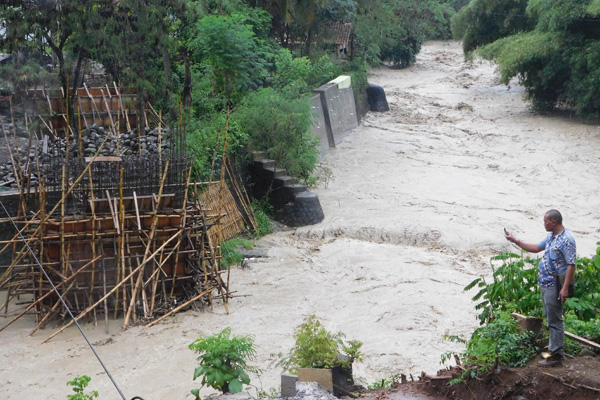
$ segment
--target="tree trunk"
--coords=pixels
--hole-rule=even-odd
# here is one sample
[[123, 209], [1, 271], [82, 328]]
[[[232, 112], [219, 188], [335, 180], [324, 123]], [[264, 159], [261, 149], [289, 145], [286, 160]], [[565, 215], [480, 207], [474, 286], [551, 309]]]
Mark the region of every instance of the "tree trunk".
[[185, 69], [184, 87], [183, 94], [183, 104], [187, 107], [192, 106], [192, 84], [193, 86], [191, 73], [190, 58], [189, 51], [186, 49], [184, 49], [183, 53]]
[[[70, 121], [71, 126], [77, 126], [76, 123], [77, 119], [74, 112], [75, 108], [73, 104], [77, 95], [77, 89], [79, 85], [79, 82], [81, 70], [81, 66], [83, 58], [79, 52], [78, 55], [76, 66], [72, 83], [72, 87], [69, 100], [69, 114], [71, 118], [71, 123]], [[81, 112], [81, 110], [78, 111]]]
[[145, 121], [144, 123], [145, 95], [144, 90], [142, 85], [138, 85], [137, 90], [137, 128], [140, 136], [144, 134]]
[[167, 98], [168, 110], [171, 120], [175, 120], [177, 117], [176, 113], [171, 101], [171, 96], [173, 89], [173, 83], [172, 70], [169, 51], [167, 45], [163, 43], [161, 48], [163, 61], [163, 67], [166, 79], [167, 86], [165, 94]]

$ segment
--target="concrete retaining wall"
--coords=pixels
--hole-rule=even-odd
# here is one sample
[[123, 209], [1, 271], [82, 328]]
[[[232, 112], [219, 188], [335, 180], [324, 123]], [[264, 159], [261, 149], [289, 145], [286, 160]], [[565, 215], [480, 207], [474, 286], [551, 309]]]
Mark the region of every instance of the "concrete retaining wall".
[[348, 76], [341, 76], [314, 90], [315, 95], [311, 99], [311, 104], [313, 111], [313, 133], [321, 139], [320, 156], [322, 157], [328, 152], [330, 148], [335, 148], [351, 130], [358, 126], [358, 121], [353, 90], [351, 84], [351, 78]]

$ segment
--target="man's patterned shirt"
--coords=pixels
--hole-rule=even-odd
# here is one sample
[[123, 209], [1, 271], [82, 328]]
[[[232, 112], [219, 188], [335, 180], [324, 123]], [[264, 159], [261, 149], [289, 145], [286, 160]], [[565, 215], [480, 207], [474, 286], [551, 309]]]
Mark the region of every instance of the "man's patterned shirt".
[[554, 287], [556, 284], [555, 276], [565, 274], [567, 270], [567, 265], [576, 265], [576, 244], [572, 234], [565, 229], [554, 237], [551, 233], [537, 245], [541, 248], [546, 250], [539, 264], [538, 281], [541, 286], [548, 287]]

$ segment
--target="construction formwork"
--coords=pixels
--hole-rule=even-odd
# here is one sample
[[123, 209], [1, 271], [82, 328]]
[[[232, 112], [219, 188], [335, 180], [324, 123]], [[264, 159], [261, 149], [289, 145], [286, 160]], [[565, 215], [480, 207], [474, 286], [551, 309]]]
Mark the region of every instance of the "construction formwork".
[[[75, 157], [47, 157], [28, 169], [23, 169], [18, 181], [29, 182], [24, 173], [37, 169], [39, 184], [34, 188], [19, 187], [20, 199], [17, 212], [7, 219], [19, 230], [11, 239], [0, 242], [0, 252], [12, 252], [11, 263], [0, 277], [0, 289], [7, 292], [6, 302], [1, 305], [4, 316], [14, 317], [0, 331], [25, 314], [35, 314], [37, 323], [33, 333], [56, 317], [66, 318], [64, 305], [60, 302], [57, 292], [61, 294], [76, 319], [96, 320], [104, 318], [108, 330], [108, 319], [122, 317], [124, 329], [132, 323], [154, 324], [165, 317], [185, 308], [213, 307], [216, 300], [226, 308], [232, 293], [229, 286], [229, 271], [221, 268], [220, 243], [245, 229], [246, 221], [237, 205], [243, 198], [238, 185], [235, 199], [225, 181], [225, 172], [219, 181], [201, 184], [191, 183], [191, 161], [185, 154], [172, 151], [166, 154], [151, 155]], [[24, 296], [27, 305], [8, 314], [10, 301]], [[53, 335], [49, 339], [70, 325], [72, 320]]]

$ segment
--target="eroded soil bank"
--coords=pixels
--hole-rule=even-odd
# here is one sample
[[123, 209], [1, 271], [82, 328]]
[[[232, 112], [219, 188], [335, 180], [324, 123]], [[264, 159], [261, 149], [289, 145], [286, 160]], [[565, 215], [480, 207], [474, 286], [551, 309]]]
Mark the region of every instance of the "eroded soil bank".
[[[542, 217], [547, 208], [559, 208], [577, 241], [579, 255], [593, 255], [600, 225], [600, 197], [596, 195], [600, 172], [600, 138], [597, 121], [583, 122], [567, 115], [543, 116], [532, 114], [523, 100], [524, 92], [519, 86], [498, 86], [492, 63], [464, 61], [458, 42], [432, 42], [425, 44], [416, 64], [407, 70], [374, 69], [369, 80], [385, 87], [391, 111], [367, 115], [360, 126], [324, 158], [323, 165], [331, 171], [332, 179], [316, 189], [327, 218], [319, 225], [274, 233], [257, 242], [269, 256], [249, 261], [250, 269], [232, 271], [232, 287], [241, 296], [231, 300], [229, 316], [220, 305], [204, 313], [187, 312], [149, 329], [134, 327], [122, 333], [117, 320], [106, 335], [102, 324], [83, 326], [127, 398], [138, 395], [147, 400], [182, 399], [196, 384], [192, 379], [196, 356], [186, 347], [199, 336], [216, 333], [228, 325], [236, 335], [255, 334], [258, 353], [255, 363], [264, 373], [252, 382], [262, 390], [278, 386], [280, 370], [272, 365], [292, 346], [294, 328], [314, 312], [329, 330], [346, 332], [347, 338], [364, 341], [364, 361], [354, 368], [364, 385], [400, 373], [419, 375], [422, 370], [435, 375], [443, 351], [461, 349], [442, 338], [446, 334], [468, 336], [478, 325], [470, 294], [461, 289], [478, 275], [490, 276], [489, 256], [512, 247], [503, 239], [502, 226], [525, 240], [538, 241], [544, 236]], [[46, 398], [61, 399], [69, 392], [65, 382], [83, 373], [92, 377], [91, 389], [99, 390], [102, 398], [119, 398], [117, 393], [77, 331], [70, 329], [43, 346], [39, 344], [52, 330], [27, 336], [34, 324], [32, 319], [24, 318], [0, 334], [0, 399]]]

